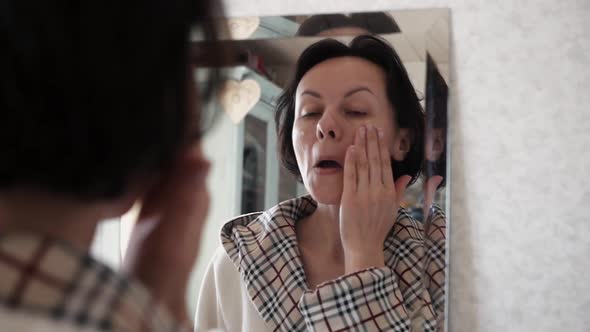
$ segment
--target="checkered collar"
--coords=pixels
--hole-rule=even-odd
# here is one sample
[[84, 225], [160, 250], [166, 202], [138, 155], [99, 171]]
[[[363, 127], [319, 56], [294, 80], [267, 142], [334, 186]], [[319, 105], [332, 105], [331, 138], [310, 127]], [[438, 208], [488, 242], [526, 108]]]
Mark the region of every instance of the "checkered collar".
[[262, 213], [253, 213], [241, 216], [230, 221], [223, 226], [221, 237], [223, 246], [241, 274], [242, 279], [245, 283], [250, 297], [262, 318], [271, 326], [273, 331], [298, 331], [305, 330], [305, 323], [297, 305], [307, 286], [302, 262], [295, 231], [295, 223], [316, 211], [317, 203], [309, 196], [306, 196], [286, 201]]
[[[312, 214], [317, 209], [317, 204], [309, 195], [283, 202], [267, 211], [240, 216], [223, 225], [221, 237], [223, 246], [240, 273], [252, 301], [258, 312], [273, 331], [306, 331], [306, 326], [298, 305], [307, 288], [304, 270], [296, 236], [295, 227], [296, 222]], [[422, 282], [423, 267], [421, 262], [423, 258], [423, 230], [420, 224], [409, 215], [404, 209], [400, 208], [392, 228], [384, 242], [384, 256], [386, 265], [395, 272], [395, 277], [403, 298], [404, 307], [413, 315], [419, 315], [426, 320], [424, 324], [435, 326], [436, 322], [431, 313], [431, 300]]]
[[0, 307], [43, 316], [80, 327], [96, 328], [101, 330], [152, 331], [175, 331], [180, 329], [165, 309], [155, 303], [145, 288], [139, 283], [117, 273], [109, 267], [92, 258], [89, 254], [78, 251], [68, 244], [55, 239], [31, 233], [0, 233]]

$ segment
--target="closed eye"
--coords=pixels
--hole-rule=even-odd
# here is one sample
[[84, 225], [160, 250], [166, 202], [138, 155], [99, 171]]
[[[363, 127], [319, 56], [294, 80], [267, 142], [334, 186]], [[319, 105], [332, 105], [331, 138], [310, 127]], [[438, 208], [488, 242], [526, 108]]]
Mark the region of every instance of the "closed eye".
[[347, 109], [346, 114], [351, 116], [358, 117], [366, 116], [368, 113], [366, 112], [354, 110], [348, 110]]
[[307, 113], [303, 113], [301, 117], [304, 118], [308, 117], [312, 117], [317, 116], [321, 114], [320, 112], [305, 112]]

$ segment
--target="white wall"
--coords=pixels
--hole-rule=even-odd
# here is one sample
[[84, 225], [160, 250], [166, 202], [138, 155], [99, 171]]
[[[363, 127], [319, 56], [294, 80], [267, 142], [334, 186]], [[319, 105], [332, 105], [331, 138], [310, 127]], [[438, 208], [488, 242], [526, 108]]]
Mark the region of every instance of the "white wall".
[[438, 7], [451, 7], [453, 107], [452, 111], [451, 252], [450, 331], [590, 331], [590, 223], [589, 214], [590, 186], [590, 46], [590, 0], [569, 1], [397, 0], [322, 0], [275, 1], [261, 0], [225, 0], [230, 16], [257, 15], [305, 14], [312, 8], [316, 12], [359, 11]]

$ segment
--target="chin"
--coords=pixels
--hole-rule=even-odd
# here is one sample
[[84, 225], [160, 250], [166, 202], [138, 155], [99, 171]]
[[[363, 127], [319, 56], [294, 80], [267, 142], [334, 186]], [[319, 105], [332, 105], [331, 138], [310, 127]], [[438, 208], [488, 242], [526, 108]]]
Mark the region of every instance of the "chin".
[[341, 200], [342, 188], [335, 188], [331, 186], [325, 186], [322, 188], [311, 188], [309, 192], [313, 199], [320, 204], [329, 205], [339, 205]]

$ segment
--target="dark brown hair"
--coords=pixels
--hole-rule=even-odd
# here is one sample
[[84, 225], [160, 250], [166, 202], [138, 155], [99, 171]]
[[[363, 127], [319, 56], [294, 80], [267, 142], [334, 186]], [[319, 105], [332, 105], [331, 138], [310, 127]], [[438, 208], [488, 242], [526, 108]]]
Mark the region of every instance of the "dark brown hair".
[[188, 109], [188, 94], [190, 38], [191, 27], [199, 30], [207, 41], [216, 39], [217, 29], [212, 17], [221, 15], [221, 9], [215, 0], [88, 1], [66, 0], [58, 1], [10, 0], [0, 4], [0, 149], [2, 156], [0, 167], [0, 191], [24, 186], [85, 199], [110, 199], [122, 194], [131, 180], [139, 174], [157, 172], [168, 165], [187, 138], [189, 128], [198, 128], [192, 136], [198, 139], [205, 129], [201, 124], [206, 115]]
[[376, 36], [363, 35], [354, 38], [348, 46], [332, 39], [326, 39], [312, 45], [305, 50], [298, 60], [293, 78], [284, 90], [278, 101], [275, 121], [278, 139], [278, 150], [283, 166], [295, 175], [298, 181], [302, 181], [293, 147], [292, 136], [295, 108], [295, 92], [303, 76], [312, 68], [322, 62], [332, 58], [348, 56], [359, 57], [377, 65], [386, 73], [386, 86], [387, 96], [395, 112], [394, 117], [397, 128], [408, 128], [411, 132], [411, 145], [406, 158], [402, 161], [396, 161], [392, 159], [394, 176], [395, 180], [402, 175], [412, 175], [412, 183], [417, 179], [421, 172], [424, 150], [424, 112], [407, 72], [395, 50], [384, 40]]

